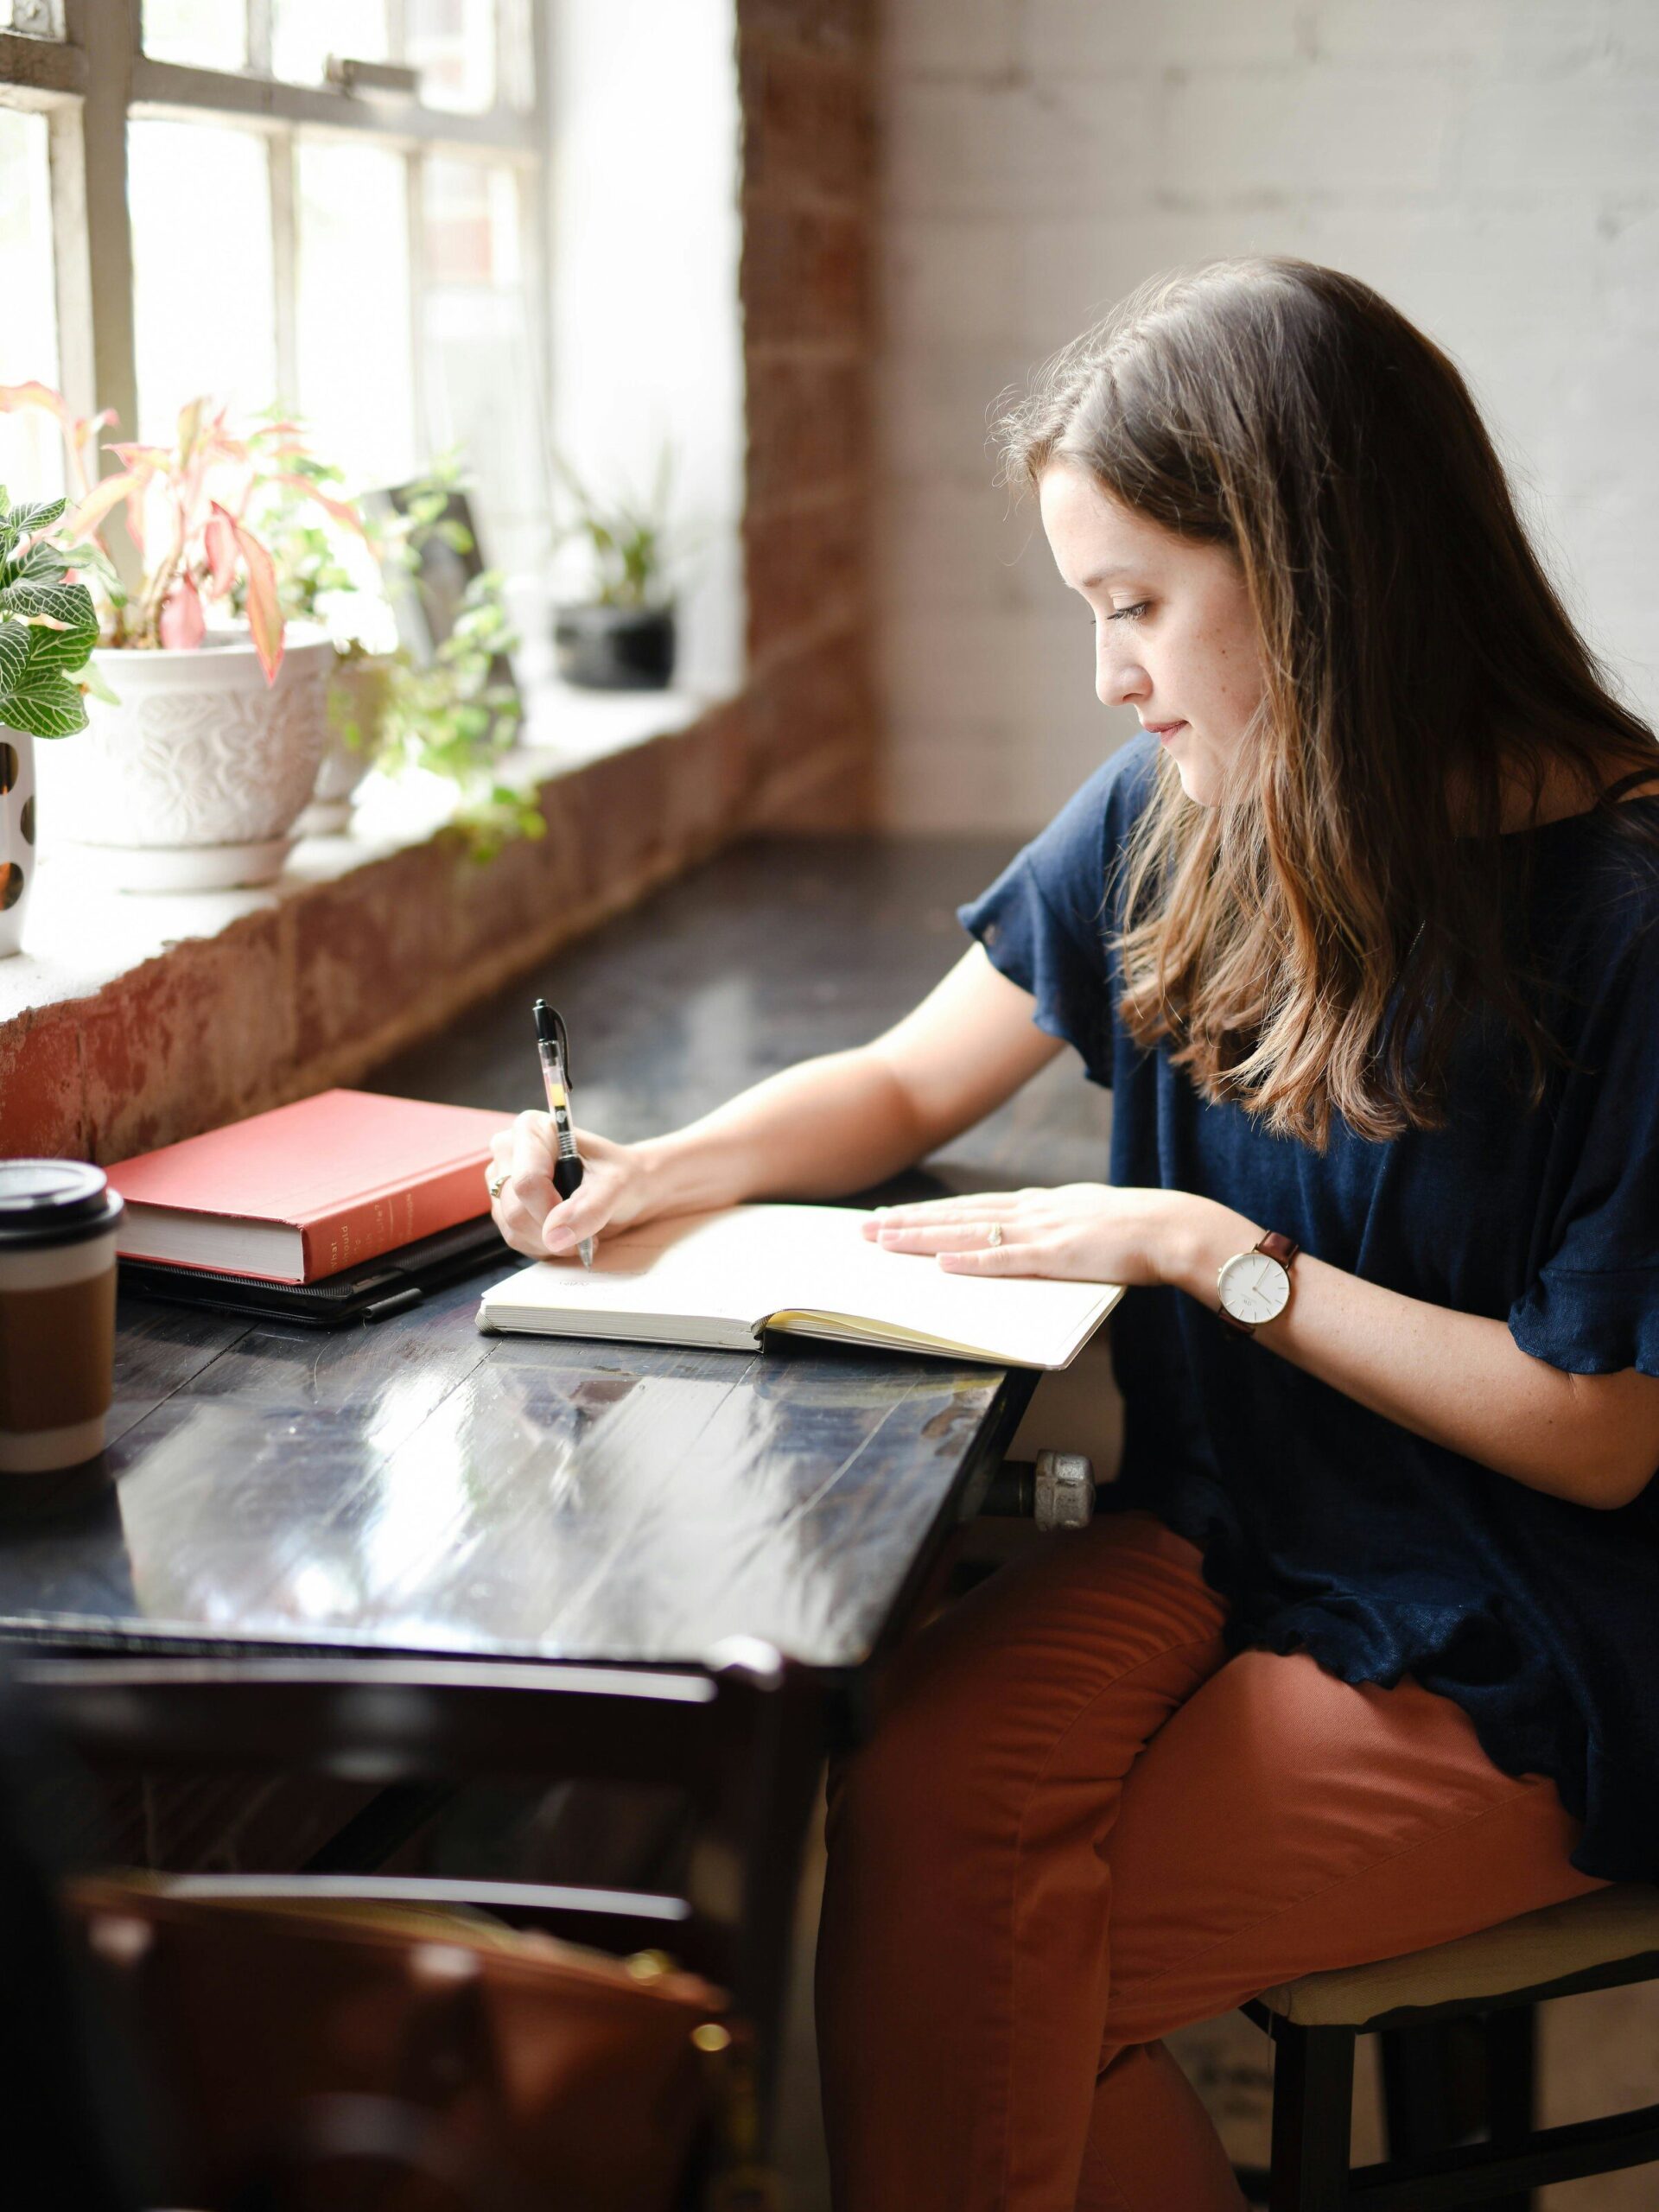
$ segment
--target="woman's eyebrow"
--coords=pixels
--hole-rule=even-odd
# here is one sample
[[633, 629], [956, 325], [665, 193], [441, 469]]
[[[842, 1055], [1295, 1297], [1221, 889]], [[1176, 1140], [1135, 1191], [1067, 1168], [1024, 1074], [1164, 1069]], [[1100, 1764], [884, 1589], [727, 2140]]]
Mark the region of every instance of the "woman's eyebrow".
[[1075, 588], [1081, 592], [1116, 581], [1119, 581], [1134, 575], [1138, 572], [1128, 565], [1116, 565], [1102, 569], [1081, 580]]

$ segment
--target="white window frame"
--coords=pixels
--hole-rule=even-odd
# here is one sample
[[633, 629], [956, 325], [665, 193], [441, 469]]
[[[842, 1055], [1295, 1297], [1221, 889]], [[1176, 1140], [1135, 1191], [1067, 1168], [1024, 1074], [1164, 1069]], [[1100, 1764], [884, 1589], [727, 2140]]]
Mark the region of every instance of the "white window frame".
[[[45, 113], [48, 123], [60, 387], [77, 415], [112, 408], [127, 435], [137, 435], [138, 404], [126, 149], [129, 118], [218, 119], [264, 133], [270, 162], [277, 388], [272, 397], [296, 400], [296, 276], [295, 149], [299, 131], [371, 140], [406, 156], [411, 291], [409, 352], [417, 438], [429, 454], [429, 421], [422, 327], [423, 272], [422, 162], [430, 156], [453, 156], [510, 168], [517, 182], [527, 285], [531, 356], [543, 402], [549, 350], [544, 169], [550, 48], [546, 7], [531, 1], [534, 102], [520, 109], [506, 103], [498, 75], [495, 107], [476, 116], [275, 79], [270, 74], [270, 0], [245, 0], [249, 68], [234, 73], [158, 60], [143, 53], [141, 0], [61, 0], [63, 37], [0, 30], [0, 105]], [[494, 0], [497, 56], [508, 53], [514, 0]], [[403, 54], [404, 0], [387, 0], [392, 58]]]

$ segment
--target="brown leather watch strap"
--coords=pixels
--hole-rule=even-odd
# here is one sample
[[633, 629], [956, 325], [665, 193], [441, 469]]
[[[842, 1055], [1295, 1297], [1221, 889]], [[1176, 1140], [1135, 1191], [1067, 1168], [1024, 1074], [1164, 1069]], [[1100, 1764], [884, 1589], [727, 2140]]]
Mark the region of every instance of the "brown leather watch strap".
[[[1252, 1249], [1278, 1261], [1287, 1271], [1300, 1249], [1295, 1241], [1281, 1232], [1266, 1231]], [[1230, 1313], [1224, 1305], [1218, 1304], [1217, 1312], [1225, 1325], [1248, 1338], [1253, 1338], [1259, 1324], [1244, 1321]]]

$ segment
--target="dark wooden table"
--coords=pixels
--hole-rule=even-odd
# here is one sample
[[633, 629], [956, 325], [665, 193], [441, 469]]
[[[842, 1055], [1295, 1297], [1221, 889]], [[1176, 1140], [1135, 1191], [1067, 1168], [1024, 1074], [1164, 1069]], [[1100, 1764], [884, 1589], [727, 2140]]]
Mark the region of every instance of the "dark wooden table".
[[[333, 1332], [124, 1298], [109, 1446], [97, 1486], [56, 1515], [0, 1530], [0, 1637], [129, 1649], [339, 1648], [428, 1654], [699, 1662], [732, 1635], [756, 1636], [817, 1670], [854, 1676], [897, 1634], [944, 1541], [992, 1471], [1029, 1394], [1029, 1376], [985, 1367], [775, 1339], [758, 1356], [479, 1335], [472, 1316], [493, 1269], [389, 1320]], [[537, 1098], [529, 1000], [541, 990], [567, 1015], [578, 1118], [624, 1140], [684, 1122], [772, 1069], [868, 1038], [918, 1000], [963, 949], [952, 908], [993, 875], [1004, 851], [979, 844], [836, 840], [758, 843], [722, 856], [556, 959], [373, 1078], [385, 1090], [512, 1109]], [[1068, 1058], [938, 1164], [942, 1187], [968, 1188], [1102, 1173], [1103, 1107]]]
[[[770, 2078], [798, 1850], [826, 1738], [845, 1732], [881, 1652], [912, 1618], [952, 1533], [998, 1467], [1033, 1382], [1024, 1372], [781, 1338], [751, 1355], [479, 1334], [473, 1316], [499, 1264], [397, 1316], [334, 1332], [123, 1297], [107, 1452], [48, 1510], [0, 1522], [0, 1644], [77, 1653], [113, 1652], [219, 1660], [263, 1653], [466, 1662], [478, 1683], [503, 1660], [712, 1663], [728, 1638], [756, 1638], [790, 1661], [786, 1739], [766, 1754], [769, 1796], [729, 1977], [762, 2032], [763, 2080]], [[868, 840], [759, 843], [724, 855], [553, 961], [372, 1079], [385, 1091], [512, 1109], [540, 1102], [528, 1007], [540, 991], [567, 1017], [578, 1121], [625, 1141], [685, 1122], [774, 1068], [870, 1038], [918, 1000], [964, 950], [953, 908], [996, 873], [1005, 848]], [[104, 1852], [175, 1870], [385, 1867], [417, 1836], [442, 1872], [420, 1790], [362, 1791], [329, 1769], [289, 1775], [255, 1816], [236, 1773], [214, 1764], [162, 1791], [146, 1775], [105, 1818]], [[938, 1162], [925, 1187], [969, 1189], [1099, 1176], [1105, 1162], [1105, 1104], [1067, 1057]], [[635, 1829], [601, 1825], [596, 1860], [639, 1881], [654, 1815]], [[539, 1853], [538, 1879], [569, 1879], [594, 1833], [585, 1813]], [[474, 1835], [458, 1853], [475, 1875], [496, 1846]], [[86, 1724], [73, 1681], [64, 1711]], [[106, 1749], [132, 1751], [120, 1722]]]

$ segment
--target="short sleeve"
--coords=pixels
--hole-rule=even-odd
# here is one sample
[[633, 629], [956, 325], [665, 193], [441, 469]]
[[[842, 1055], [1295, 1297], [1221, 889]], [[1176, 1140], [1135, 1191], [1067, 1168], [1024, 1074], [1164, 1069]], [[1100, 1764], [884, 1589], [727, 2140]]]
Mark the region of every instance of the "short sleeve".
[[1107, 878], [1130, 820], [1147, 748], [1139, 740], [1112, 757], [979, 898], [958, 909], [958, 918], [1001, 973], [1034, 997], [1036, 1026], [1076, 1048], [1091, 1080], [1108, 1088], [1112, 1080], [1113, 1033]]
[[1563, 1164], [1556, 1189], [1549, 1194], [1546, 1255], [1510, 1314], [1510, 1332], [1522, 1351], [1568, 1372], [1601, 1375], [1634, 1368], [1659, 1377], [1659, 926], [1652, 921], [1593, 1008], [1563, 1084], [1554, 1149]]

